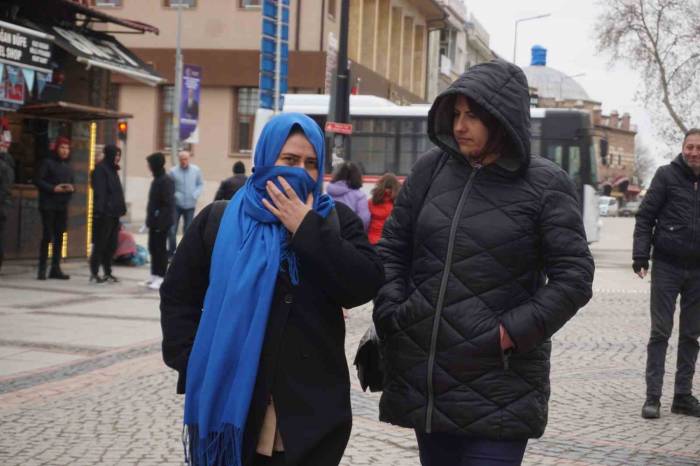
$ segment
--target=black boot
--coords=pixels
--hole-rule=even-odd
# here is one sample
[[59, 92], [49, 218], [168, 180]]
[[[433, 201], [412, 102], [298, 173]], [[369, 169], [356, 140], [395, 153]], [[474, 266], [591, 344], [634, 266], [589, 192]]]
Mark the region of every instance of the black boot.
[[52, 267], [48, 276], [48, 278], [53, 279], [67, 280], [71, 278], [70, 277], [69, 275], [63, 273], [60, 268], [60, 267], [55, 266], [57, 267]]
[[37, 278], [39, 280], [46, 280], [46, 267], [41, 265], [40, 265], [38, 269], [38, 273]]
[[647, 397], [642, 409], [642, 417], [646, 419], [655, 419], [660, 417], [660, 402], [659, 398], [655, 397]]
[[690, 394], [684, 395], [675, 395], [673, 399], [671, 410], [672, 413], [679, 414], [687, 415], [695, 417], [700, 417], [700, 403], [695, 397]]

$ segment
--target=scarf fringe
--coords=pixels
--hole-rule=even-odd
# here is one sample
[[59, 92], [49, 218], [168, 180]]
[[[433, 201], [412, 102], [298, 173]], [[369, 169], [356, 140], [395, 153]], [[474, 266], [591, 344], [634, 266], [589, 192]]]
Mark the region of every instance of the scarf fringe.
[[198, 425], [183, 425], [182, 440], [184, 449], [185, 463], [189, 466], [242, 466], [242, 429], [230, 424], [223, 424], [220, 430], [206, 434], [206, 439], [201, 438]]

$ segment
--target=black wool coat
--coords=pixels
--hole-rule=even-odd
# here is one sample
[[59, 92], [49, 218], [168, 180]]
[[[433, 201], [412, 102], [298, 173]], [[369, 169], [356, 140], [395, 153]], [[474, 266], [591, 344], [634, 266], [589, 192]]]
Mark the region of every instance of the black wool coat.
[[163, 232], [168, 231], [174, 222], [175, 211], [174, 180], [163, 171], [159, 171], [151, 183], [148, 196], [146, 226], [151, 230]]
[[[340, 462], [349, 437], [352, 423], [349, 376], [344, 350], [345, 325], [341, 307], [350, 308], [365, 303], [374, 297], [383, 280], [383, 270], [378, 257], [368, 242], [360, 219], [347, 206], [336, 204], [337, 215], [324, 219], [314, 212], [308, 214], [291, 240], [291, 247], [297, 256], [300, 275], [300, 284], [293, 287], [287, 274], [279, 272], [261, 355], [257, 378], [244, 435], [244, 464], [251, 464], [269, 397], [274, 399], [280, 433], [285, 447], [286, 465], [331, 466]], [[220, 201], [207, 206], [196, 216], [178, 248], [161, 287], [161, 321], [163, 333], [163, 357], [166, 364], [179, 372], [178, 393], [185, 392], [187, 363], [194, 340], [209, 280], [210, 260], [216, 232], [226, 201]]]
[[118, 218], [126, 214], [126, 205], [122, 187], [117, 170], [112, 161], [105, 158], [96, 165], [91, 176], [91, 185], [93, 189], [93, 212], [95, 217], [107, 217]]
[[636, 216], [633, 249], [633, 260], [649, 261], [651, 248], [655, 259], [692, 268], [700, 267], [700, 178], [694, 174], [683, 158], [681, 153], [669, 164], [659, 167], [653, 179]]
[[238, 190], [244, 186], [247, 180], [247, 176], [243, 174], [236, 174], [222, 181], [215, 195], [215, 201], [220, 200], [230, 200], [235, 194]]
[[[519, 68], [500, 60], [474, 67], [437, 98], [429, 115], [429, 135], [438, 148], [419, 158], [402, 188], [378, 246], [385, 267], [386, 281], [375, 302], [374, 319], [386, 365], [385, 383], [380, 403], [380, 420], [426, 432], [446, 432], [477, 438], [516, 440], [542, 436], [547, 420], [551, 338], [591, 297], [594, 266], [585, 235], [575, 186], [563, 170], [550, 161], [529, 155], [529, 96], [526, 78]], [[473, 168], [460, 152], [452, 133], [454, 99], [459, 93], [472, 98], [502, 123], [511, 141], [510, 149], [491, 165]], [[517, 347], [511, 354], [500, 351], [499, 324], [503, 325]]]
[[43, 210], [59, 211], [67, 209], [73, 193], [58, 193], [54, 192], [55, 185], [64, 184], [74, 184], [74, 173], [69, 159], [65, 160], [60, 159], [55, 153], [53, 153], [42, 162], [34, 182], [39, 190], [39, 208]]

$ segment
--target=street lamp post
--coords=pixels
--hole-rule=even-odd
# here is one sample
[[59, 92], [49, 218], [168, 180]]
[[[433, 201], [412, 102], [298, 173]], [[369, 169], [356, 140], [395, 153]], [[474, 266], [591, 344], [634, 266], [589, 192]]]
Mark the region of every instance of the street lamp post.
[[517, 41], [518, 27], [519, 23], [532, 20], [539, 19], [551, 16], [551, 12], [546, 14], [543, 14], [530, 17], [522, 18], [516, 20], [515, 23], [514, 34], [513, 57], [513, 63], [516, 64], [517, 45]]

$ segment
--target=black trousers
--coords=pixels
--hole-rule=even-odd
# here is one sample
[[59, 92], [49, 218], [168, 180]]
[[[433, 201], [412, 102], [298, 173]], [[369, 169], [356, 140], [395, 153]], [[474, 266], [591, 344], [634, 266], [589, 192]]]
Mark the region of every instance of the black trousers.
[[419, 455], [422, 466], [517, 466], [522, 463], [528, 440], [493, 440], [469, 438], [459, 435], [439, 432], [428, 434], [420, 432], [416, 432], [419, 450]]
[[4, 206], [0, 205], [0, 267], [2, 267], [4, 256], [4, 240], [6, 221], [6, 215], [4, 210]]
[[167, 267], [168, 262], [167, 243], [169, 231], [157, 231], [149, 228], [148, 239], [148, 243], [149, 253], [151, 257], [151, 274], [160, 277], [164, 277]]
[[651, 273], [651, 298], [650, 302], [651, 320], [651, 333], [647, 348], [646, 382], [647, 386], [647, 397], [660, 397], [662, 393], [663, 379], [665, 371], [665, 360], [669, 338], [673, 327], [673, 319], [677, 299], [680, 293], [679, 339], [674, 394], [691, 394], [692, 384], [699, 347], [698, 340], [700, 336], [700, 268], [688, 269], [676, 266], [666, 262], [654, 260]]
[[112, 275], [111, 265], [113, 256], [117, 248], [119, 225], [119, 218], [115, 217], [97, 217], [94, 219], [93, 232], [93, 247], [90, 259], [90, 269], [92, 275], [98, 275], [101, 264], [105, 275]]
[[50, 210], [42, 209], [40, 211], [42, 223], [42, 236], [40, 244], [39, 259], [39, 268], [45, 271], [47, 263], [49, 244], [52, 244], [52, 258], [51, 269], [60, 267], [61, 254], [63, 246], [63, 235], [67, 227], [67, 210]]
[[285, 456], [283, 452], [275, 452], [272, 457], [268, 457], [260, 454], [256, 454], [253, 461], [252, 466], [285, 466]]

